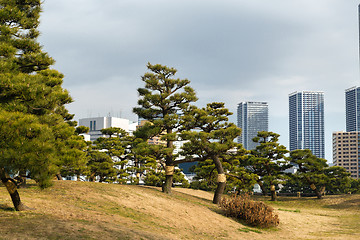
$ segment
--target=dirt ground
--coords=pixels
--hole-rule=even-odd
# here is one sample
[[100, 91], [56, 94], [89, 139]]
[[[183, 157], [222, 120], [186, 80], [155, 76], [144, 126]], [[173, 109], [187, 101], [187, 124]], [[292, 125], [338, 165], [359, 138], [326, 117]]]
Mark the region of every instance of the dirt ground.
[[313, 199], [300, 200], [296, 199], [288, 199], [274, 203], [265, 202], [272, 206], [280, 219], [280, 225], [276, 228], [264, 229], [252, 228], [225, 216], [217, 206], [211, 203], [214, 194], [198, 190], [177, 188], [173, 189], [173, 195], [164, 195], [159, 188], [110, 184], [63, 181], [57, 181], [53, 187], [45, 190], [40, 190], [34, 186], [19, 190], [23, 202], [33, 210], [22, 212], [14, 212], [5, 188], [0, 185], [0, 239], [149, 239], [262, 239], [266, 238], [281, 239], [360, 239], [360, 195], [347, 195], [340, 197], [329, 197], [320, 201]]
[[[290, 202], [271, 203], [266, 202], [274, 207], [275, 213], [280, 217], [280, 224], [277, 228], [266, 230], [259, 229], [261, 233], [253, 234], [250, 238], [255, 239], [271, 238], [276, 239], [360, 239], [360, 210], [360, 196], [356, 195], [344, 195], [340, 197], [329, 196], [322, 200], [318, 200], [314, 198], [309, 199], [305, 204], [297, 205]], [[175, 191], [184, 193], [204, 199], [211, 200], [213, 196], [213, 193], [190, 189], [175, 189]], [[251, 236], [239, 236], [239, 233], [232, 232], [228, 238], [238, 239], [250, 237]], [[232, 221], [224, 221], [229, 230], [234, 226]], [[324, 201], [322, 203], [325, 207], [319, 208], [319, 201]], [[309, 201], [313, 201], [313, 206]], [[343, 204], [345, 198], [346, 203]], [[300, 200], [295, 199], [295, 202]]]

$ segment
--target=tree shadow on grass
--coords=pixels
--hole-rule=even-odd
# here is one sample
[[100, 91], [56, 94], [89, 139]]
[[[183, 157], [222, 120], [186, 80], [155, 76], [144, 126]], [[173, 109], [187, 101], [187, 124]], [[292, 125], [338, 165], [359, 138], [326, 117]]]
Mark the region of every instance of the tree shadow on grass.
[[[31, 183], [27, 183], [23, 185], [19, 185], [18, 188], [18, 189], [25, 188], [25, 189], [30, 188], [35, 188], [39, 186], [35, 183], [29, 182]], [[6, 188], [2, 182], [0, 180], [0, 188]]]
[[[284, 202], [301, 201], [305, 202], [309, 201], [320, 200], [313, 196], [303, 196], [299, 197], [289, 196], [278, 196], [277, 199], [278, 202]], [[250, 199], [257, 201], [261, 201], [266, 202], [271, 200], [271, 198], [270, 196], [254, 195], [250, 197], [252, 198]]]
[[360, 198], [355, 198], [357, 199], [352, 199], [346, 200], [340, 203], [327, 205], [325, 206], [326, 208], [339, 209], [346, 209], [355, 208], [359, 210], [360, 210]]
[[8, 207], [10, 206], [4, 204], [0, 204], [0, 210], [5, 211], [9, 211], [13, 212], [16, 210], [12, 207]]
[[38, 186], [38, 184], [34, 183], [27, 183], [24, 185], [22, 185], [18, 188], [22, 189], [20, 188], [26, 188], [24, 189], [29, 188], [37, 188]]
[[[223, 215], [224, 213], [224, 211], [220, 209], [218, 205], [217, 204], [213, 204], [212, 201], [205, 197], [197, 196], [190, 194], [192, 193], [187, 193], [174, 190], [173, 190], [171, 194], [169, 196], [175, 197], [176, 198], [180, 200], [189, 201], [193, 203], [194, 204], [203, 206], [216, 213], [219, 214]], [[154, 191], [161, 192], [161, 188], [160, 187], [146, 186], [145, 185], [141, 187], [147, 188]], [[165, 196], [166, 196], [165, 192], [164, 195]]]

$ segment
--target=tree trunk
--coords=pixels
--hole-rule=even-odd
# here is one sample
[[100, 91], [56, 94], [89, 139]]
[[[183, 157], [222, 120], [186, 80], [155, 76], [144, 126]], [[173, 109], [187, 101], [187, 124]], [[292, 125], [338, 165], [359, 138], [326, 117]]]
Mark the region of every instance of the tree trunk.
[[173, 179], [173, 175], [166, 175], [166, 178], [164, 183], [162, 187], [162, 190], [164, 193], [171, 194], [172, 191], [171, 187], [172, 188]]
[[56, 175], [57, 180], [63, 180], [61, 174], [59, 173], [57, 174]]
[[[174, 167], [173, 158], [172, 152], [166, 156], [166, 158], [165, 174], [166, 176], [164, 184], [163, 182], [162, 190], [164, 193], [171, 194], [172, 190], [171, 190], [173, 182]], [[169, 149], [173, 147], [173, 141], [168, 139], [167, 142], [167, 148], [169, 148]], [[171, 134], [172, 133], [172, 129], [167, 129], [167, 134]]]
[[226, 183], [226, 176], [222, 166], [221, 162], [218, 157], [219, 156], [212, 157], [214, 162], [218, 173], [217, 184], [217, 188], [214, 195], [213, 202], [215, 204], [219, 204], [221, 200], [222, 195], [225, 189]]
[[316, 184], [311, 183], [313, 184], [310, 184], [310, 188], [314, 191], [318, 199], [322, 199], [322, 195], [321, 191], [319, 191], [315, 185]]
[[17, 187], [13, 179], [11, 179], [4, 169], [0, 169], [0, 177], [2, 182], [7, 189], [9, 193], [16, 211], [22, 211], [27, 209], [27, 208], [21, 201], [19, 194], [17, 190]]
[[322, 196], [325, 196], [325, 191], [326, 187], [324, 186], [323, 185], [320, 189], [320, 192]]
[[271, 201], [277, 201], [277, 197], [275, 187], [275, 185], [271, 185], [270, 187], [271, 195]]
[[319, 189], [316, 188], [315, 191], [316, 195], [318, 199], [322, 199], [323, 197], [323, 195], [325, 191], [325, 186], [323, 186]]
[[267, 195], [267, 191], [264, 185], [263, 186], [263, 182], [260, 180], [257, 181], [257, 182], [259, 185], [261, 189], [263, 196], [266, 196]]
[[214, 197], [213, 199], [213, 203], [215, 204], [219, 204], [221, 200], [222, 195], [225, 189], [226, 183], [227, 182], [218, 182], [217, 187], [215, 191]]
[[19, 180], [18, 187], [25, 187], [26, 185], [26, 171], [23, 171], [23, 170], [19, 172]]
[[322, 199], [322, 195], [320, 191], [317, 189], [314, 190], [316, 195], [318, 199]]
[[174, 166], [165, 166], [165, 174], [166, 176], [165, 181], [162, 187], [162, 190], [164, 193], [171, 194], [171, 190], [173, 182]]
[[140, 185], [141, 174], [138, 172], [137, 171], [136, 178], [136, 182], [137, 180], [136, 185]]

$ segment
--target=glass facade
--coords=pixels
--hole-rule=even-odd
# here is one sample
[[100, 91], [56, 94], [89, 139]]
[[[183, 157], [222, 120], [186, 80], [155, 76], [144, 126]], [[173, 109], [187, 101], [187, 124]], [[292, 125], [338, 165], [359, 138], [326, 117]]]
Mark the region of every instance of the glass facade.
[[346, 90], [345, 90], [346, 120], [346, 132], [356, 131], [360, 131], [360, 87], [353, 87]]
[[242, 134], [238, 138], [238, 143], [242, 143], [245, 149], [251, 150], [256, 148], [257, 144], [252, 141], [253, 138], [256, 137], [259, 131], [268, 131], [268, 106], [267, 102], [242, 102], [238, 104], [237, 115], [237, 126], [242, 129]]
[[324, 127], [324, 96], [323, 92], [305, 91], [295, 92], [289, 95], [289, 135], [290, 151], [298, 149], [310, 149], [316, 157], [324, 158], [325, 154]]

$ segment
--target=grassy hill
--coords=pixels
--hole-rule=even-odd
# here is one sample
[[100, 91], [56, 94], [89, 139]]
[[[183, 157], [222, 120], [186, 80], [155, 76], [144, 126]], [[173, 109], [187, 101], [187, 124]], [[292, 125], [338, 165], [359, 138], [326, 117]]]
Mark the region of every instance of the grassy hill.
[[330, 196], [323, 200], [317, 200], [313, 198], [280, 198], [280, 202], [272, 203], [263, 199], [274, 208], [280, 219], [280, 224], [278, 228], [264, 229], [252, 228], [232, 219], [225, 217], [217, 206], [211, 203], [212, 193], [189, 189], [175, 189], [172, 195], [165, 195], [157, 188], [138, 186], [66, 181], [57, 181], [52, 188], [41, 190], [31, 185], [27, 188], [19, 189], [22, 201], [33, 210], [22, 212], [13, 211], [11, 201], [5, 188], [0, 184], [0, 239], [268, 239], [360, 239], [360, 195]]

